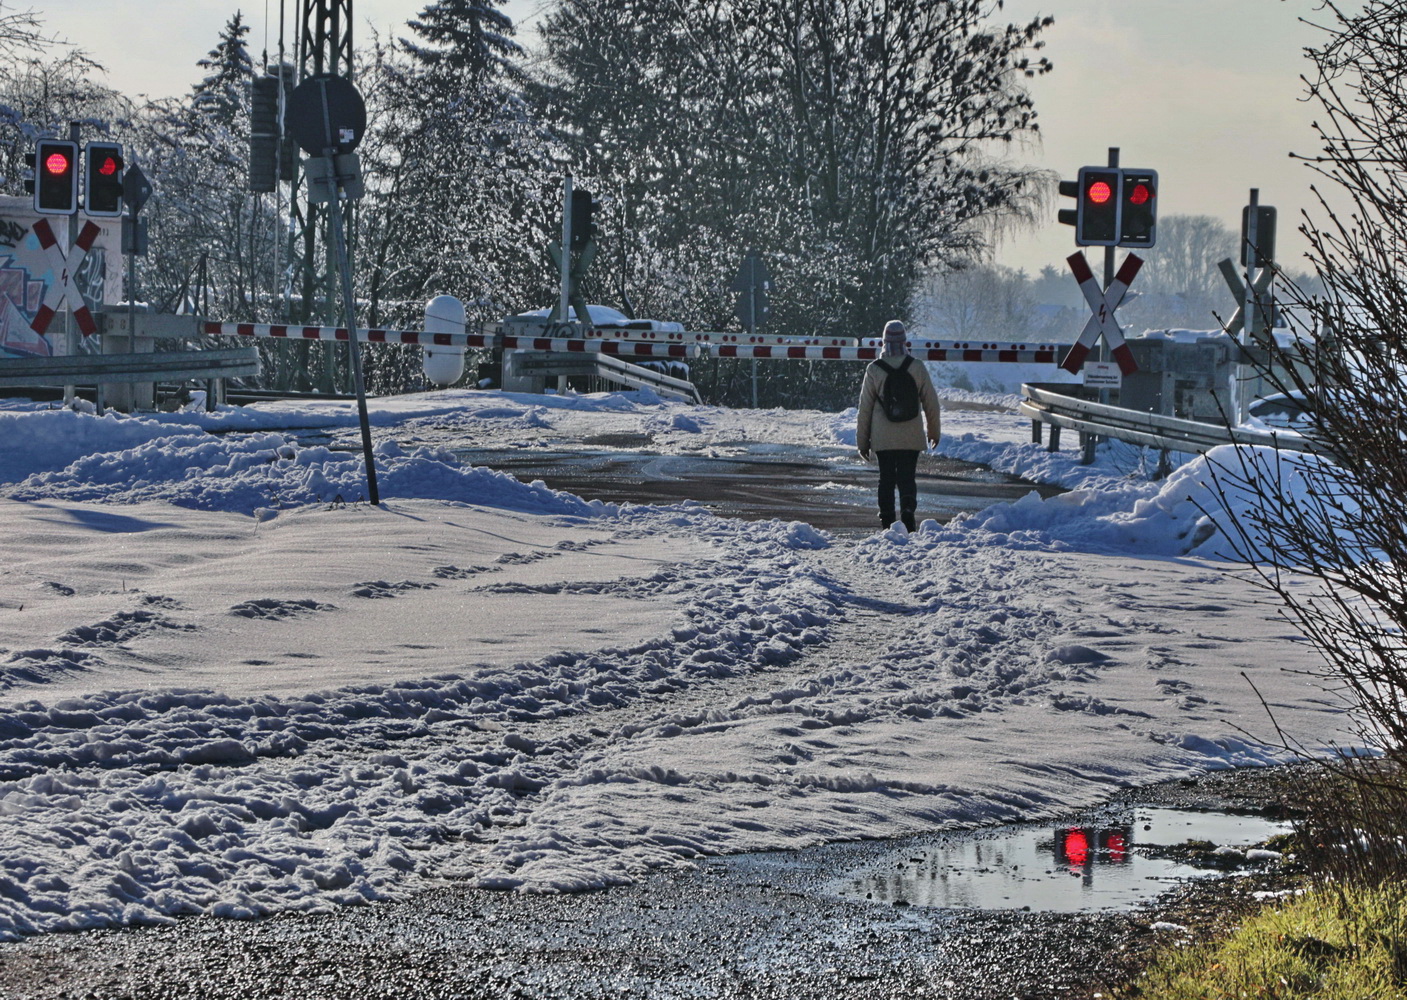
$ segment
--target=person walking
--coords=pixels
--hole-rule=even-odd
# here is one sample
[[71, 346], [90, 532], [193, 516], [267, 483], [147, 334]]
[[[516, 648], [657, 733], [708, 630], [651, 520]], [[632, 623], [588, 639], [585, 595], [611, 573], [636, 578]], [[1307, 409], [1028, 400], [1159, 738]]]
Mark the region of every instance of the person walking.
[[920, 452], [938, 443], [940, 435], [940, 413], [935, 390], [925, 365], [907, 353], [907, 333], [902, 322], [892, 319], [884, 327], [882, 356], [866, 367], [858, 404], [856, 443], [860, 456], [868, 462], [872, 449], [879, 465], [878, 504], [881, 527], [889, 527], [895, 520], [895, 493], [897, 488], [900, 518], [909, 532], [916, 530], [915, 514], [917, 505], [916, 464]]

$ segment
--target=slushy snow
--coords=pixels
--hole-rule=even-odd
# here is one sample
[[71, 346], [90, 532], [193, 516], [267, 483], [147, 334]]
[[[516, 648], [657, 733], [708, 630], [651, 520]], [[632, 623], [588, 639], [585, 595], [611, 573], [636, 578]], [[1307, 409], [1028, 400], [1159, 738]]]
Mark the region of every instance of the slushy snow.
[[999, 505], [947, 524], [843, 538], [798, 522], [721, 519], [697, 505], [600, 504], [466, 463], [463, 449], [561, 447], [607, 435], [647, 435], [661, 453], [725, 455], [741, 441], [853, 463], [854, 412], [733, 411], [668, 403], [647, 392], [551, 396], [448, 391], [371, 401], [382, 504], [368, 506], [354, 411], [347, 403], [303, 401], [158, 415], [103, 417], [9, 400], [0, 422], [0, 937], [209, 914], [236, 917], [401, 897], [452, 880], [531, 892], [622, 884], [699, 857], [1042, 817], [1103, 800], [1120, 787], [1284, 759], [1253, 682], [1287, 733], [1314, 748], [1345, 740], [1343, 711], [1304, 675], [1317, 661], [1225, 555], [1211, 510], [1207, 457], [1187, 461], [1161, 484], [1137, 474], [1147, 460], [1135, 449], [1111, 445], [1093, 467], [1029, 443], [1029, 423], [1006, 409], [945, 411], [943, 453], [1070, 490]]

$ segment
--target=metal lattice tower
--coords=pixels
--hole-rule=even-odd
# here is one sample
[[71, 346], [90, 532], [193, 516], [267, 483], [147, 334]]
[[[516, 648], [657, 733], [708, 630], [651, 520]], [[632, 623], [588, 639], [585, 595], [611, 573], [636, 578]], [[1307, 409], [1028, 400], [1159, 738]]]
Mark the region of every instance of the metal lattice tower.
[[310, 76], [326, 73], [348, 77], [352, 76], [352, 0], [302, 0], [302, 16], [298, 47], [299, 82]]
[[[300, 0], [301, 15], [296, 58], [299, 83], [314, 75], [329, 74], [351, 78], [353, 71], [352, 0]], [[308, 202], [302, 183], [295, 183], [291, 214], [301, 231], [303, 254], [301, 281], [302, 300], [301, 319], [304, 323], [312, 322], [315, 302], [319, 297], [320, 285], [329, 282], [330, 270], [323, 274], [317, 266], [318, 233], [327, 229], [328, 215], [326, 209]], [[337, 352], [333, 344], [324, 347], [324, 373], [321, 387], [326, 391], [333, 391]], [[347, 212], [347, 227], [351, 229], [351, 213]], [[327, 299], [333, 298], [328, 287]]]

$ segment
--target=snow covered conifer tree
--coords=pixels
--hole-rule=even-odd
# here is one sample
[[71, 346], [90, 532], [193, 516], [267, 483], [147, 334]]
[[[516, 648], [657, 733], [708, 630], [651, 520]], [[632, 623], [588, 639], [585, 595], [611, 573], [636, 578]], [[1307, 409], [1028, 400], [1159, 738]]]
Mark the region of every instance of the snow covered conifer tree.
[[196, 65], [206, 73], [185, 98], [154, 102], [144, 115], [137, 143], [143, 166], [158, 194], [146, 209], [153, 231], [152, 250], [144, 262], [146, 294], [158, 304], [179, 310], [182, 289], [187, 309], [195, 302], [219, 316], [258, 318], [259, 303], [256, 288], [268, 269], [270, 216], [260, 213], [260, 202], [248, 193], [246, 180], [250, 89], [254, 71], [247, 47], [248, 28], [238, 11], [224, 24], [215, 47]]
[[515, 32], [512, 20], [493, 3], [482, 0], [438, 0], [425, 6], [418, 19], [408, 22], [408, 26], [420, 37], [421, 41], [400, 40], [404, 50], [425, 69], [442, 68], [474, 78], [513, 78], [519, 73], [518, 62], [524, 55], [522, 48], [512, 39]]
[[250, 89], [254, 73], [245, 38], [249, 29], [242, 19], [242, 14], [237, 10], [222, 30], [217, 46], [208, 53], [207, 57], [197, 62], [198, 66], [211, 72], [194, 87], [191, 104], [195, 113], [227, 128], [232, 128], [240, 117], [247, 114]]

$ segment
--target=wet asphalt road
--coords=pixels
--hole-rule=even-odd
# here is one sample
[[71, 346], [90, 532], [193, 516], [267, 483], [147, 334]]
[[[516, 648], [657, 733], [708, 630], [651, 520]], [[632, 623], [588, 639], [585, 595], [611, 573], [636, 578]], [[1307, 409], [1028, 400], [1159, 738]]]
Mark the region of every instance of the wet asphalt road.
[[[669, 504], [691, 499], [721, 515], [751, 520], [774, 518], [805, 521], [818, 528], [843, 533], [873, 531], [878, 526], [876, 495], [877, 471], [850, 455], [842, 462], [805, 454], [793, 457], [756, 453], [722, 457], [663, 455], [619, 449], [582, 451], [465, 451], [462, 456], [475, 465], [486, 465], [527, 482], [539, 479], [552, 488], [603, 501]], [[1059, 488], [1039, 485], [969, 463], [925, 452], [921, 455], [916, 478], [919, 489], [919, 519], [932, 518], [944, 524], [960, 513], [976, 511], [1002, 501], [1012, 502], [1034, 490], [1047, 497], [1063, 491]]]
[[[185, 919], [172, 926], [44, 936], [0, 947], [0, 996], [10, 1000], [162, 1000], [166, 998], [344, 1000], [439, 998], [765, 998], [769, 1000], [952, 998], [968, 1000], [1068, 1000], [1127, 974], [1126, 961], [1155, 939], [1152, 922], [1169, 918], [1195, 927], [1250, 899], [1251, 890], [1282, 885], [1288, 876], [1277, 869], [1249, 877], [1208, 881], [1165, 895], [1158, 907], [1127, 912], [1041, 913], [1020, 910], [939, 909], [850, 897], [836, 892], [836, 873], [903, 863], [904, 853], [923, 850], [924, 837], [704, 861], [692, 870], [657, 874], [637, 884], [582, 894], [533, 896], [445, 886], [406, 901], [254, 920]], [[1228, 772], [1127, 793], [1121, 802], [1261, 810], [1279, 794], [1277, 769]]]
[[[508, 473], [525, 482], [541, 480], [551, 488], [602, 501], [668, 504], [691, 500], [723, 516], [754, 520], [775, 518], [804, 521], [822, 529], [847, 534], [873, 531], [877, 526], [877, 470], [845, 449], [799, 449], [741, 443], [725, 455], [652, 453], [648, 436], [615, 435], [587, 441], [577, 448], [483, 450], [467, 449], [458, 452], [462, 460]], [[916, 476], [919, 493], [918, 519], [932, 518], [943, 524], [962, 513], [977, 511], [999, 502], [1014, 502], [1033, 490], [1045, 497], [1063, 492], [1062, 488], [1035, 484], [982, 466], [929, 452], [920, 455]]]

